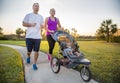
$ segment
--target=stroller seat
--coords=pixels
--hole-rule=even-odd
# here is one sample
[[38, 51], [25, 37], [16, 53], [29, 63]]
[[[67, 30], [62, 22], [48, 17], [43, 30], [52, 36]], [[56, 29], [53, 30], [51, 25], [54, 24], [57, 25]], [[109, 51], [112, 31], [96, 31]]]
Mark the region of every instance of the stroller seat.
[[70, 51], [72, 50], [70, 49], [66, 48], [68, 49], [64, 49], [64, 55], [73, 63], [79, 64], [83, 64], [88, 65], [92, 63], [87, 59], [84, 58], [84, 54], [82, 53], [80, 53], [80, 56], [74, 55], [75, 54], [71, 55], [69, 54], [69, 50]]
[[60, 42], [61, 50], [64, 51], [62, 50], [66, 49], [66, 42]]
[[68, 58], [69, 59], [80, 59], [84, 58], [84, 57], [83, 53], [80, 53], [80, 56], [78, 56], [72, 53], [72, 54], [69, 53], [73, 51], [71, 50], [73, 49], [67, 48], [65, 50], [64, 48], [64, 53]]

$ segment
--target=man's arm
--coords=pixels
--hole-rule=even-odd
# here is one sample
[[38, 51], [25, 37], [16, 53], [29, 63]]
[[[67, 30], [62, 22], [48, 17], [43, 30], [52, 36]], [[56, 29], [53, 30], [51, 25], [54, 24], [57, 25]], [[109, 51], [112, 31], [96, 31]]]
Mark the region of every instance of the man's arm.
[[26, 27], [32, 27], [36, 26], [36, 23], [31, 23], [23, 22], [23, 26]]
[[44, 26], [44, 20], [42, 16], [42, 24], [41, 22], [40, 27], [41, 29], [45, 29]]

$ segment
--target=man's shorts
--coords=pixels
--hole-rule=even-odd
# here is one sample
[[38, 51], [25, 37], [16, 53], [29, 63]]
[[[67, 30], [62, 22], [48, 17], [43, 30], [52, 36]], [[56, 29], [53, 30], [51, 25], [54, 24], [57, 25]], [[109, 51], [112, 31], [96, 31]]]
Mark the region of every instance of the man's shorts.
[[38, 39], [26, 38], [26, 44], [27, 50], [28, 52], [32, 52], [33, 49], [36, 53], [37, 52], [39, 51], [39, 49], [41, 41], [41, 39]]

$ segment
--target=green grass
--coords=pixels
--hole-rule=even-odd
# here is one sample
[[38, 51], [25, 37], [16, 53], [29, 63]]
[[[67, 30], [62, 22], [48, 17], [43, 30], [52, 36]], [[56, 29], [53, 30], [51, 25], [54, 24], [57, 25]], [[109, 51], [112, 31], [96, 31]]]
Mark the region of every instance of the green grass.
[[22, 62], [20, 55], [17, 51], [11, 48], [3, 46], [0, 46], [0, 83], [24, 83], [24, 75], [23, 71]]
[[100, 83], [120, 83], [120, 78], [119, 80], [120, 76], [120, 43], [110, 43], [102, 42], [98, 42], [90, 41], [92, 42], [86, 41], [87, 42], [81, 41], [83, 42], [79, 42], [80, 47], [82, 52], [86, 55], [86, 59], [87, 57], [92, 63], [91, 68], [93, 76], [96, 80], [100, 81]]
[[0, 40], [0, 44], [9, 44], [22, 46], [26, 46], [25, 43], [25, 41], [20, 41], [8, 40]]
[[[86, 55], [84, 56], [89, 59], [92, 63], [90, 67], [92, 72], [92, 76], [93, 78], [101, 83], [120, 83], [120, 78], [119, 80], [120, 76], [120, 43], [107, 43], [103, 41], [78, 41], [78, 43], [82, 52]], [[25, 46], [25, 45], [24, 41], [7, 41], [9, 42], [5, 41], [0, 41], [0, 43], [9, 43], [17, 45], [21, 45]], [[48, 45], [47, 41], [42, 41], [41, 44], [41, 51], [46, 52], [48, 51]], [[60, 45], [56, 44], [55, 47], [54, 51], [54, 55], [57, 55], [58, 53], [58, 46]]]

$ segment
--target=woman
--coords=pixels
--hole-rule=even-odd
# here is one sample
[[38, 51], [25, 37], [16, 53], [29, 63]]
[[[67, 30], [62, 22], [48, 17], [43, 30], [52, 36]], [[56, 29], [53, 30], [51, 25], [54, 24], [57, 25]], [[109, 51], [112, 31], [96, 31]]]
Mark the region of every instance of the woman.
[[52, 59], [51, 58], [51, 54], [52, 55], [55, 44], [55, 40], [51, 37], [50, 33], [55, 33], [53, 32], [57, 31], [57, 26], [61, 28], [61, 25], [59, 20], [56, 16], [55, 18], [55, 10], [56, 9], [52, 8], [50, 10], [50, 16], [45, 19], [45, 26], [47, 33], [46, 32], [47, 38], [47, 40], [49, 45], [49, 49], [48, 60]]

